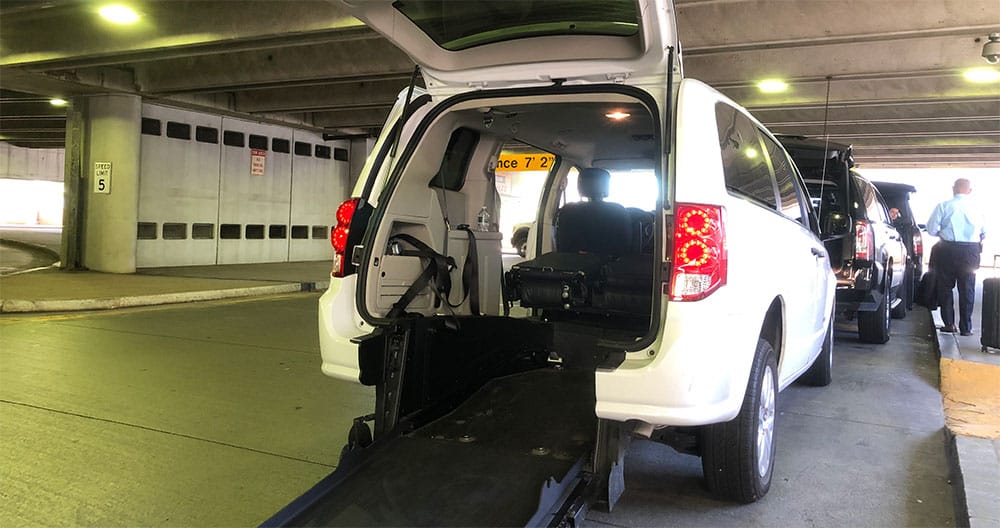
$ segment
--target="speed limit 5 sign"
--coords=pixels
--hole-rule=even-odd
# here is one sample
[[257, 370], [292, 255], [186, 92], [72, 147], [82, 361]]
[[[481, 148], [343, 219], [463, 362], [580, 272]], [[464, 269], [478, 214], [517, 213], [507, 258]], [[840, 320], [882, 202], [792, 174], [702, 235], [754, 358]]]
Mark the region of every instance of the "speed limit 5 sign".
[[94, 184], [93, 193], [110, 194], [111, 190], [112, 162], [95, 162], [94, 167]]

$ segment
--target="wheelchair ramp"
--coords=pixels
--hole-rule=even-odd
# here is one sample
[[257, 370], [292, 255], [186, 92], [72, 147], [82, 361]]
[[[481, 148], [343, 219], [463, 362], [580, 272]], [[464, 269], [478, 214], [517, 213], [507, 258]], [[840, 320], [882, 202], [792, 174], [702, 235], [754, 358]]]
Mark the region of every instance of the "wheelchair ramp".
[[596, 426], [593, 372], [550, 369], [527, 372], [491, 381], [450, 414], [410, 434], [362, 452], [365, 459], [347, 469], [337, 471], [264, 525], [315, 526], [520, 526], [537, 523], [551, 509], [557, 506], [563, 492], [574, 480], [592, 449]]

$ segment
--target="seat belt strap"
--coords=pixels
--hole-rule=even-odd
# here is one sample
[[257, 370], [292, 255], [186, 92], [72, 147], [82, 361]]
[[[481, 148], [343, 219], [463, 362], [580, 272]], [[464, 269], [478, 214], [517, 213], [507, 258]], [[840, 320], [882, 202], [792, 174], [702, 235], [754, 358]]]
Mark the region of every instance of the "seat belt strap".
[[458, 229], [466, 232], [468, 236], [468, 248], [466, 258], [464, 263], [462, 276], [463, 288], [470, 300], [471, 314], [477, 316], [481, 315], [479, 301], [478, 256], [475, 233], [468, 226], [464, 224], [457, 227]]
[[446, 305], [451, 288], [450, 271], [455, 268], [454, 258], [438, 253], [421, 241], [410, 235], [403, 233], [392, 236], [391, 241], [401, 241], [413, 246], [416, 250], [404, 250], [401, 254], [407, 256], [415, 256], [428, 259], [428, 265], [389, 311], [387, 317], [392, 318], [399, 317], [404, 313], [405, 309], [416, 296], [430, 285], [437, 299], [443, 301]]

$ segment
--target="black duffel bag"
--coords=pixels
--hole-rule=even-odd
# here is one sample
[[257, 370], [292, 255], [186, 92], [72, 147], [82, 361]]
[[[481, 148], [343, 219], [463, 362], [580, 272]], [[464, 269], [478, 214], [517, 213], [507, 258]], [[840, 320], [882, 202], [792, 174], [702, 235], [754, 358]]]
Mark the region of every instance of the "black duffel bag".
[[935, 310], [940, 306], [937, 289], [937, 274], [933, 269], [929, 269], [921, 278], [917, 286], [915, 293], [915, 303], [931, 310]]

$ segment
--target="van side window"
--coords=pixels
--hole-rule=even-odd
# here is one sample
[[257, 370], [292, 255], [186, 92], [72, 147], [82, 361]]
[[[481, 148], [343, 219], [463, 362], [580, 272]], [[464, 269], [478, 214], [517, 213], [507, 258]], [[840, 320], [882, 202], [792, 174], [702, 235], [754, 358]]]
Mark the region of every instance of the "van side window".
[[803, 223], [803, 212], [801, 191], [798, 187], [793, 167], [785, 151], [776, 142], [764, 134], [760, 134], [761, 140], [766, 146], [772, 169], [778, 189], [780, 204], [779, 209], [782, 214], [791, 219]]
[[757, 132], [757, 128], [752, 121], [734, 108], [719, 102], [716, 106], [716, 116], [724, 174], [727, 187], [730, 191], [746, 196], [771, 208], [777, 209], [777, 200], [774, 182], [766, 161]]
[[459, 128], [452, 133], [438, 172], [429, 182], [429, 186], [454, 191], [459, 191], [464, 185], [468, 165], [479, 139], [479, 133], [467, 128]]

